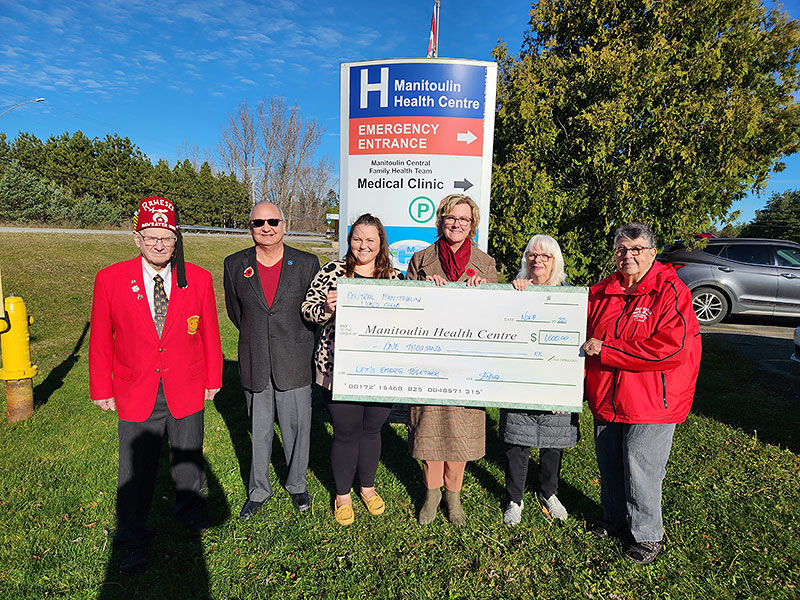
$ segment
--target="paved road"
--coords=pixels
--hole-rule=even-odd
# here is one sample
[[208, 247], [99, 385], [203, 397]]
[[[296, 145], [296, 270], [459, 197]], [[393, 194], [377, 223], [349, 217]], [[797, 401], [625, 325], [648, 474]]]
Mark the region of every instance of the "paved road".
[[[102, 230], [80, 229], [52, 228], [14, 227], [6, 227], [4, 226], [0, 228], [0, 234], [5, 233], [33, 233], [42, 234], [46, 233], [65, 234], [116, 234], [131, 235], [131, 230]], [[322, 234], [318, 235], [294, 235], [290, 232], [285, 235], [286, 242], [297, 243], [303, 242], [310, 243], [314, 243], [329, 244], [329, 242]], [[250, 237], [249, 233], [205, 233], [185, 232], [184, 236], [223, 237]]]
[[793, 331], [800, 323], [800, 319], [753, 317], [731, 317], [728, 321], [711, 326], [700, 326], [703, 339], [715, 339], [731, 344], [753, 361], [762, 369], [792, 378], [797, 382], [800, 378], [800, 363], [790, 360], [793, 349]]

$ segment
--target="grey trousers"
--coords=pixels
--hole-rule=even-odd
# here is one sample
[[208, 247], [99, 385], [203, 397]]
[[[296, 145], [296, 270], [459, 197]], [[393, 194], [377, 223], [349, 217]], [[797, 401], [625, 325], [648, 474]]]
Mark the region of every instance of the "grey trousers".
[[628, 521], [632, 535], [636, 541], [661, 541], [664, 536], [661, 506], [662, 486], [671, 449], [675, 424], [632, 424], [595, 421], [594, 431], [596, 455], [601, 478], [601, 500], [605, 519], [613, 523]]
[[285, 458], [288, 468], [286, 488], [290, 493], [301, 493], [306, 491], [306, 474], [309, 458], [311, 419], [312, 412], [311, 397], [311, 385], [285, 391], [276, 390], [270, 382], [265, 390], [258, 392], [244, 390], [251, 422], [252, 440], [252, 457], [248, 495], [249, 500], [256, 502], [264, 502], [273, 494], [269, 479], [269, 469], [276, 416], [281, 433]]

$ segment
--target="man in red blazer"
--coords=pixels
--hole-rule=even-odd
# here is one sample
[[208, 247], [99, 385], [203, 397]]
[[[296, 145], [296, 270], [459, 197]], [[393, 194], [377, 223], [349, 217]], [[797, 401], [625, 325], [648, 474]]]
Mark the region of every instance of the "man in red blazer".
[[205, 269], [183, 261], [182, 242], [173, 203], [163, 198], [152, 196], [141, 201], [133, 239], [141, 256], [104, 268], [95, 276], [89, 348], [90, 397], [101, 409], [118, 411], [119, 462], [117, 499], [118, 529], [115, 542], [120, 552], [120, 569], [127, 572], [144, 568], [154, 534], [146, 525], [154, 491], [158, 460], [165, 431], [171, 446], [171, 473], [177, 490], [174, 514], [195, 535], [208, 528], [204, 495], [206, 484], [202, 453], [204, 401], [211, 400], [221, 387], [222, 357], [216, 305], [211, 276]]

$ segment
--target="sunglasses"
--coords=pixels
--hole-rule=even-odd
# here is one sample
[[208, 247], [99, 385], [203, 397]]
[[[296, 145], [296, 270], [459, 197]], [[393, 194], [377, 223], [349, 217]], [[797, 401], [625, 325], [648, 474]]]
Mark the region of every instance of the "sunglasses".
[[258, 228], [262, 227], [267, 224], [272, 227], [276, 227], [284, 220], [277, 218], [271, 218], [267, 219], [252, 219], [250, 222], [250, 226], [253, 228]]

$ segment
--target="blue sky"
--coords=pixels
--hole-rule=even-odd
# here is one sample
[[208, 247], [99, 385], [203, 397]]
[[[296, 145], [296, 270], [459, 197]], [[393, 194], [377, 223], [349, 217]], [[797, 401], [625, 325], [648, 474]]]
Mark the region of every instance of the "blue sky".
[[[253, 104], [266, 95], [282, 96], [291, 104], [296, 103], [305, 117], [316, 118], [327, 130], [321, 150], [338, 162], [339, 62], [426, 55], [433, 1], [411, 0], [402, 3], [302, 0], [199, 2], [124, 0], [76, 1], [60, 5], [49, 0], [0, 0], [0, 111], [28, 99], [45, 96], [46, 102], [27, 104], [0, 117], [0, 127], [11, 139], [24, 130], [42, 138], [80, 130], [92, 138], [114, 132], [130, 138], [153, 162], [163, 157], [172, 163], [185, 156], [183, 148], [198, 146], [201, 159], [217, 145], [222, 124], [244, 98]], [[499, 37], [506, 41], [512, 52], [519, 51], [530, 1], [442, 0], [439, 56], [487, 60]], [[774, 191], [800, 187], [800, 157], [789, 158], [787, 171], [773, 175], [767, 192], [737, 204], [747, 221]], [[800, 17], [800, 0], [783, 3], [791, 16]]]

